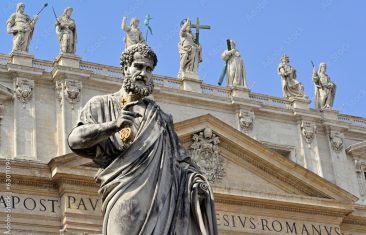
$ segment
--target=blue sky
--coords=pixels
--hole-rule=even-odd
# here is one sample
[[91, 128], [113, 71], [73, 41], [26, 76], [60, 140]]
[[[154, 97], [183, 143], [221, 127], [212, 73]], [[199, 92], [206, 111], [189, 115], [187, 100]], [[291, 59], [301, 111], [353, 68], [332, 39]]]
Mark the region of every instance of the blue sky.
[[[202, 30], [200, 41], [203, 48], [203, 61], [199, 71], [200, 77], [205, 83], [216, 84], [224, 64], [221, 58], [221, 53], [226, 47], [226, 38], [235, 40], [245, 62], [248, 84], [253, 92], [282, 97], [281, 80], [276, 71], [281, 56], [284, 52], [290, 56], [291, 64], [297, 69], [298, 79], [305, 85], [305, 93], [311, 98], [313, 107], [314, 88], [311, 78], [312, 71], [311, 60], [318, 66], [320, 62], [326, 62], [328, 66], [328, 73], [337, 85], [335, 109], [346, 114], [366, 117], [366, 79], [364, 73], [366, 66], [366, 0], [304, 0], [300, 1], [286, 0], [264, 0], [220, 1], [198, 0], [172, 1], [164, 0], [109, 1], [85, 0], [49, 0], [49, 6], [40, 16], [29, 52], [42, 59], [52, 59], [56, 57], [59, 49], [54, 27], [55, 19], [51, 9], [52, 5], [60, 16], [66, 6], [74, 7], [73, 17], [76, 21], [78, 29], [78, 42], [77, 53], [83, 60], [117, 66], [119, 65], [119, 57], [122, 51], [124, 34], [120, 27], [122, 16], [143, 18], [147, 13], [152, 16], [151, 24], [154, 35], [149, 35], [148, 44], [156, 51], [159, 61], [155, 73], [168, 76], [176, 77], [179, 67], [179, 56], [177, 48], [179, 27], [180, 20], [188, 17], [193, 20], [199, 17], [202, 24], [209, 24], [212, 30]], [[0, 21], [3, 25], [0, 29], [0, 53], [9, 53], [11, 49], [11, 36], [6, 33], [5, 23], [10, 14], [14, 12], [18, 1], [10, 0], [0, 0]], [[24, 0], [27, 14], [33, 17], [46, 1], [32, 0]], [[140, 27], [145, 34], [146, 29], [141, 22]]]

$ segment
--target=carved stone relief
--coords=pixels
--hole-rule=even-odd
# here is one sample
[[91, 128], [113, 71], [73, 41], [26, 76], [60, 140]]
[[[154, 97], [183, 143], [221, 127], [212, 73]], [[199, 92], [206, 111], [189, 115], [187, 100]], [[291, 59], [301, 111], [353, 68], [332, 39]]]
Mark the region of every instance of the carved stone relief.
[[254, 113], [252, 112], [245, 111], [241, 110], [239, 114], [239, 123], [241, 130], [245, 132], [249, 131], [253, 129], [254, 121]]
[[21, 78], [17, 78], [15, 88], [15, 92], [17, 99], [23, 103], [23, 107], [25, 107], [25, 104], [29, 102], [32, 99], [34, 86], [34, 81], [32, 80]]
[[343, 135], [339, 132], [335, 131], [331, 131], [329, 136], [332, 149], [336, 152], [338, 153], [342, 151], [343, 147]]
[[309, 144], [311, 144], [315, 136], [316, 130], [316, 125], [310, 122], [302, 121], [301, 126], [301, 132], [304, 137], [306, 142]]
[[210, 128], [206, 128], [197, 134], [194, 134], [192, 138], [192, 143], [190, 147], [190, 152], [193, 160], [200, 168], [207, 178], [209, 182], [213, 183], [218, 180], [221, 180], [225, 175], [224, 162], [224, 158], [220, 155], [219, 150], [219, 146], [218, 146], [220, 142], [219, 137], [214, 134]]
[[72, 106], [73, 108], [73, 105], [80, 101], [82, 84], [80, 81], [66, 79], [68, 80], [56, 81], [56, 87], [57, 97], [61, 104], [62, 99], [65, 98]]

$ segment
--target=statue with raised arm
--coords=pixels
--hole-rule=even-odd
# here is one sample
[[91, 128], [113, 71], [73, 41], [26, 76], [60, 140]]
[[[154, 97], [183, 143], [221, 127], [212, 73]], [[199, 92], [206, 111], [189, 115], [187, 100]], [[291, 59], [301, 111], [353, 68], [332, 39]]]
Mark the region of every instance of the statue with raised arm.
[[315, 108], [322, 110], [327, 109], [332, 109], [335, 97], [336, 89], [336, 85], [332, 82], [330, 78], [326, 73], [327, 66], [325, 63], [321, 63], [318, 71], [317, 73], [314, 67], [313, 74], [312, 79], [313, 79], [315, 86]]
[[13, 45], [12, 52], [19, 52], [28, 53], [30, 43], [32, 39], [33, 34], [35, 25], [38, 19], [38, 14], [32, 20], [28, 15], [24, 14], [25, 7], [25, 3], [18, 3], [16, 9], [16, 13], [12, 14], [8, 20], [6, 24], [8, 33], [13, 35]]
[[212, 191], [206, 179], [181, 145], [174, 129], [172, 116], [163, 112], [157, 103], [149, 96], [153, 90], [152, 72], [157, 63], [157, 58], [153, 50], [145, 44], [138, 43], [126, 48], [121, 57], [121, 65], [124, 78], [121, 89], [117, 92], [112, 94], [93, 97], [82, 110], [77, 124], [68, 137], [69, 147], [76, 153], [84, 157], [91, 158], [100, 168], [95, 178], [100, 186], [99, 192], [102, 198], [103, 224], [103, 235], [127, 235], [144, 234], [171, 235], [175, 234], [184, 235], [217, 235], [217, 229]]
[[64, 12], [63, 16], [57, 17], [55, 26], [58, 39], [60, 46], [60, 52], [62, 53], [66, 53], [75, 54], [76, 50], [77, 36], [76, 26], [75, 22], [71, 17], [74, 8], [68, 7], [64, 10]]
[[180, 30], [180, 41], [178, 45], [179, 52], [180, 56], [180, 68], [178, 76], [180, 78], [182, 78], [184, 73], [188, 73], [197, 74], [199, 65], [202, 61], [202, 50], [200, 45], [195, 42], [195, 38], [191, 31], [191, 21], [188, 19], [184, 21], [184, 22]]
[[130, 26], [129, 28], [126, 24], [127, 17], [123, 17], [121, 26], [122, 30], [126, 32], [126, 36], [124, 39], [125, 45], [125, 49], [132, 45], [139, 43], [145, 43], [145, 41], [142, 33], [138, 27], [139, 25], [139, 20], [136, 18], [132, 18], [130, 22]]
[[281, 62], [278, 67], [278, 73], [282, 78], [282, 85], [283, 97], [286, 98], [305, 98], [303, 84], [296, 80], [296, 69], [289, 64], [290, 61], [288, 56], [284, 54], [281, 58]]
[[230, 86], [247, 87], [246, 78], [246, 72], [243, 60], [239, 52], [236, 48], [236, 44], [233, 40], [229, 40], [230, 42], [230, 50], [225, 50], [222, 54], [222, 59], [226, 62], [227, 66], [226, 74], [228, 81], [226, 86]]

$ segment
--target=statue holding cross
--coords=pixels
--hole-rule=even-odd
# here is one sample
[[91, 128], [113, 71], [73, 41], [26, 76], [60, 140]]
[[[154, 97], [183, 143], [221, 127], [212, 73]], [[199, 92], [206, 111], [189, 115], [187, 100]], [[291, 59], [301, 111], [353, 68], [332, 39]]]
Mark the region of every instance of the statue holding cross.
[[[180, 68], [178, 78], [194, 78], [198, 79], [198, 67], [202, 60], [202, 49], [199, 43], [199, 35], [200, 29], [210, 29], [210, 26], [204, 25], [200, 25], [199, 18], [197, 18], [196, 24], [191, 24], [191, 21], [188, 19], [183, 20], [181, 23], [180, 37], [180, 41], [178, 45], [180, 57]], [[190, 28], [196, 28], [196, 35], [194, 36]]]

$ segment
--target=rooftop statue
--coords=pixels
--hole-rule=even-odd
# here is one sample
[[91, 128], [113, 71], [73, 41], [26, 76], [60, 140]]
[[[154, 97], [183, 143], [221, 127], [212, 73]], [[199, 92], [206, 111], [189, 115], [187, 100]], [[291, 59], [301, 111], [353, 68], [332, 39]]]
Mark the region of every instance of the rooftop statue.
[[75, 54], [76, 51], [77, 37], [76, 25], [74, 20], [71, 17], [74, 8], [68, 7], [64, 10], [64, 12], [63, 16], [57, 17], [55, 26], [58, 39], [60, 46], [60, 52], [62, 53], [66, 53]]
[[336, 89], [336, 85], [332, 82], [330, 78], [326, 73], [327, 66], [324, 62], [319, 65], [319, 69], [317, 73], [314, 66], [312, 79], [313, 79], [315, 87], [315, 108], [322, 110], [327, 109], [332, 109], [335, 97]]
[[185, 73], [189, 73], [196, 74], [198, 73], [198, 67], [202, 60], [202, 49], [200, 45], [196, 43], [195, 38], [191, 30], [191, 21], [188, 19], [183, 22], [181, 27], [179, 37], [180, 35], [180, 40], [178, 46], [180, 57], [180, 70], [178, 75], [179, 79], [183, 77]]
[[213, 235], [218, 234], [217, 230], [213, 198], [213, 194], [207, 180], [202, 174], [199, 169], [182, 147], [174, 129], [172, 116], [165, 113], [149, 96], [153, 90], [152, 72], [157, 63], [157, 57], [149, 46], [138, 43], [126, 48], [121, 57], [121, 65], [124, 77], [121, 89], [117, 93], [93, 97], [81, 111], [78, 123], [69, 136], [68, 140], [70, 148], [76, 153], [84, 157], [91, 158], [101, 168], [95, 177], [100, 185], [99, 192], [102, 198], [102, 210], [104, 215], [103, 226], [103, 235], [109, 235], [122, 234], [126, 235], [145, 234]]
[[7, 21], [6, 26], [7, 24], [7, 32], [13, 35], [13, 45], [12, 52], [19, 52], [28, 53], [29, 49], [30, 42], [31, 42], [35, 26], [38, 19], [38, 14], [32, 19], [24, 13], [25, 7], [25, 3], [18, 3], [16, 9], [16, 13], [13, 13]]
[[228, 86], [232, 86], [247, 87], [246, 78], [246, 72], [243, 60], [239, 52], [236, 48], [236, 43], [232, 40], [228, 40], [228, 49], [223, 52], [222, 54], [222, 58], [226, 63], [226, 75], [228, 80], [227, 85]]
[[127, 16], [123, 17], [121, 26], [122, 30], [126, 32], [126, 36], [124, 39], [125, 44], [125, 48], [127, 48], [132, 45], [139, 43], [145, 43], [145, 41], [143, 35], [138, 26], [139, 26], [139, 20], [136, 18], [132, 18], [130, 22], [130, 26], [129, 28], [126, 24]]
[[278, 73], [282, 78], [282, 85], [283, 97], [286, 98], [305, 98], [303, 84], [296, 80], [296, 69], [289, 64], [290, 61], [288, 56], [284, 54], [281, 58], [281, 62], [278, 67]]

